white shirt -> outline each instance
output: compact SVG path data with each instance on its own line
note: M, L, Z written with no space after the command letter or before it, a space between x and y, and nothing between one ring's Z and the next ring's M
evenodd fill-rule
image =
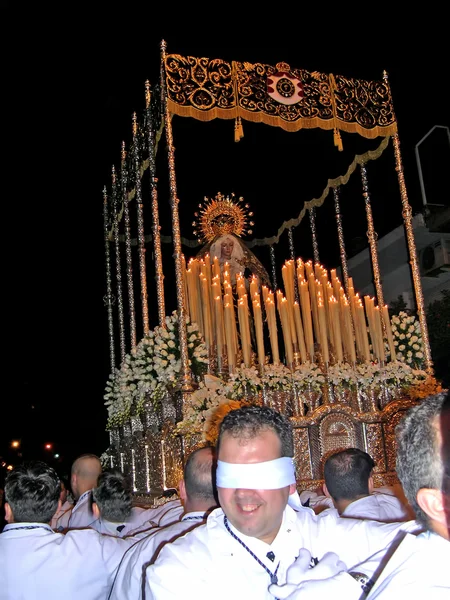
M133 507L129 517L124 523L115 523L102 518L95 520L89 527L103 534L112 535L122 538L129 535L131 531L142 525L143 519L147 520L142 516L146 509L138 507Z
M0 536L0 600L81 600L103 600L111 587L117 568L124 553L136 540L130 539L124 540L108 536L103 536L92 530L83 530L71 531L64 535L53 531L49 525L38 523L14 523L6 525Z
M341 514L342 517L348 517L369 519L386 522L396 522L408 520L408 510L396 496L388 494L375 492L372 494L352 502L347 506Z
M411 511L396 495L374 491L373 493L350 503L341 514L342 517L348 517L364 519L370 519L385 522L396 522L409 520L411 517ZM300 498L303 504L309 500L309 506L314 509L316 513L323 515L327 509L334 510L334 505L332 499L326 496L320 496L313 492L306 491L300 493Z
M72 510L68 510L57 518L56 522L52 520L52 525L55 530L61 532L70 529L77 529L90 526L96 519L92 511L92 490L88 490L82 494L73 507Z
M368 599L397 600L401 598L411 599L419 598L429 600L448 600L450 596L450 542L437 534L430 532L426 532L419 535L406 534L404 538L385 566L368 596Z
M51 521L50 525L53 529L57 530L60 525L63 530L67 525L69 517L74 505L73 503L66 500L59 511L57 511ZM66 514L66 525L62 526L63 519Z
M180 498L177 498L157 507L153 508L145 509L139 516L141 523L133 529L129 531L127 535L132 535L156 527L162 527L180 521L184 511Z
M139 600L143 598L142 589L143 575L147 566L153 563L163 545L174 540L194 528L205 523L206 519L203 512L191 512L184 515L180 521L162 528L156 528L146 537L133 545L124 555L116 575L108 600Z
M157 600L179 599L192 592L197 600L206 600L214 596L215 600L225 600L245 598L249 600L274 600L268 590L270 575L241 544L235 540L225 528L223 511L218 507L209 516L207 522L162 548L154 564L146 569L147 591L146 598ZM274 541L269 545L255 538L248 537L234 530L238 536L270 571L274 572L279 563L277 574L279 583L284 583L287 568L294 562L300 548L305 547L319 560L328 551L335 551L349 568L387 546L401 527L411 531L418 527L416 522L388 524L354 519L341 519L334 511L321 518L305 507L297 512L286 506L281 527ZM273 563L267 556L267 552L273 552L275 556Z

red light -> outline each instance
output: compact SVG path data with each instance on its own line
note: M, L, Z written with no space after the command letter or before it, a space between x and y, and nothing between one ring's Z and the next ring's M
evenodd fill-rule
M46 450L50 450L52 449L52 445L51 443L47 443L46 445L45 443L45 448Z

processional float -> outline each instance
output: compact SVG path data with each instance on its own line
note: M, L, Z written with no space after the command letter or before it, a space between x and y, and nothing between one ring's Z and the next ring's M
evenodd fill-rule
M377 483L396 483L394 430L402 414L421 396L412 392L417 381L410 366L398 360L388 309L384 302L366 165L392 145L415 293L424 359L423 379L433 383L433 368L412 221L404 177L397 126L387 74L378 82L307 71L281 62L274 66L168 54L162 41L160 82L152 89L148 81L145 87L146 108L141 120L133 115L131 151L122 146L120 174L113 168L111 189L103 192L107 306L111 373L106 392L110 446L105 454L108 461L131 476L135 495L149 498L177 485L186 453L205 439L213 443L219 416L242 402L268 404L287 414L294 424L295 460L299 490L317 486L322 478L323 458L336 449L354 446L366 450L375 458ZM337 151L342 150L341 131L371 139L382 138L378 148L356 156L344 174L329 181L321 197L305 202L298 216L284 223L275 237L255 241L270 248L271 276L250 249L252 244L241 239L250 232L252 214L241 198L220 193L200 203L194 224L197 244L181 236L172 122L174 115L208 121L215 119L234 119L235 142L243 137L243 120L263 123L292 132L316 128L332 131ZM361 176L361 195L366 214L375 296L360 298L348 270L340 204L340 189L358 168ZM315 212L330 195L333 201L340 258L340 273L320 264ZM165 137L172 239L161 238L160 205L156 159L162 137ZM166 315L162 244L172 243L175 278L176 312ZM293 230L308 214L313 256L307 261L295 255ZM277 286L275 248L282 234L288 235L290 254L281 268L283 287ZM148 289L146 250L152 244L155 286ZM157 299L157 326L150 328L149 295ZM151 235L145 235L144 216L151 215ZM228 236L228 248L219 255L220 241ZM142 339L138 342L138 313L141 320ZM187 259L183 245L192 253Z

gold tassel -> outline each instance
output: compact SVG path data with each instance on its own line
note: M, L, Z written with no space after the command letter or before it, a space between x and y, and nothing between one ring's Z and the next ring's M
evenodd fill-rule
M234 140L235 142L239 142L244 136L243 128L242 123L241 117L237 117L235 120L235 131Z
M339 131L336 127L334 130L334 145L337 147L339 151L343 151L343 146L341 136Z

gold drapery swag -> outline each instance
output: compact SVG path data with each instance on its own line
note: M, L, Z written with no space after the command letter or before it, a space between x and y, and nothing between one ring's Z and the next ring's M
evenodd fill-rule
M320 128L334 131L334 144L342 150L340 131L358 134L366 138L386 137L397 133L397 126L388 79L370 81L292 68L286 63L278 63L274 66L260 63L232 62L217 59L186 57L176 54L168 54L165 58L165 71L168 105L171 113L204 121L215 119L235 119L235 141L243 136L242 120L265 123L292 132L302 129Z
M263 238L255 238L249 241L244 241L245 245L250 248L257 246L271 246L279 242L282 234L287 230L300 224L308 210L322 206L329 194L330 190L347 184L352 174L357 167L370 161L378 160L389 144L390 137L385 137L381 141L378 147L359 155L355 155L346 172L342 175L333 179L329 179L320 196L304 202L303 206L297 217L291 219L284 222L280 227L275 236ZM196 239L188 239L181 236L181 242L183 246L194 248L201 246L201 242ZM161 243L172 243L172 236L161 236ZM135 188L128 194L128 202L135 198ZM153 236L149 234L145 236L145 243L153 241ZM148 168L148 161L144 161L142 168L142 172ZM109 237L110 241L114 238L112 229ZM137 239L132 239L132 245L137 245ZM124 242L124 236L120 235L119 239ZM119 215L119 221L122 217L122 210Z

